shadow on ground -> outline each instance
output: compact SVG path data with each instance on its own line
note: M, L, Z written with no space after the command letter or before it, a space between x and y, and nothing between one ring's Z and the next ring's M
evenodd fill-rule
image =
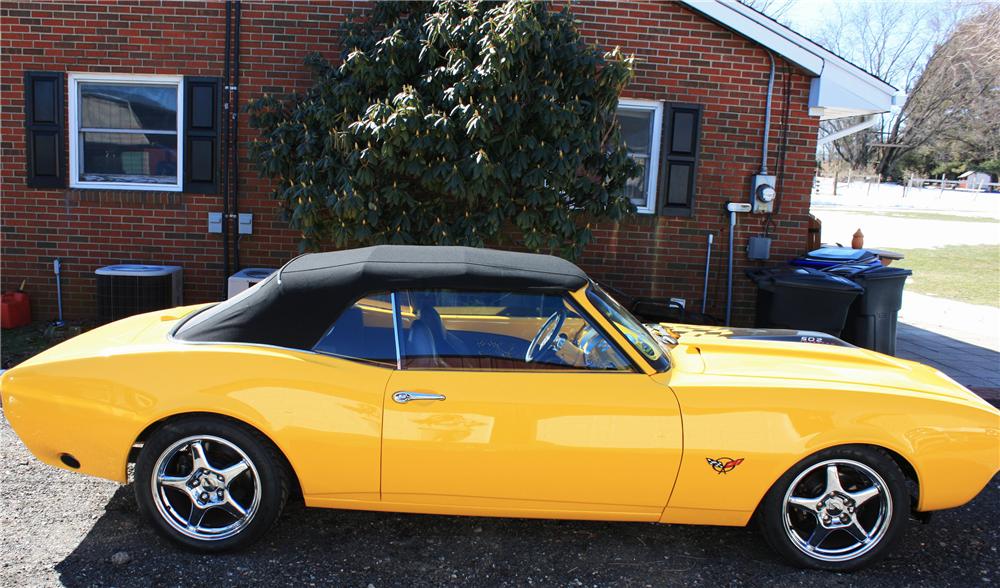
M939 369L963 385L972 388L1000 389L1000 353L992 349L975 345L928 330L906 324L899 323L897 337L896 355L902 358L917 361ZM990 324L983 327L989 328Z
M292 504L279 524L263 541L243 552L205 557L183 551L156 535L139 517L130 486L120 487L83 541L55 568L65 586L172 586L181 584L240 585L312 585L389 586L606 585L639 586L736 584L838 586L855 583L885 586L918 584L968 586L997 580L996 558L1000 535L995 522L1000 518L1000 478L995 478L977 500L961 509L940 513L930 525L913 523L896 552L870 570L848 575L799 570L780 563L752 529L643 524L452 517L308 509ZM110 562L111 555L126 550L132 561L118 567Z

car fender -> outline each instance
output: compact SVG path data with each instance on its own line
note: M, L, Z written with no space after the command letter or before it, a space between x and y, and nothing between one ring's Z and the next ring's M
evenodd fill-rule
M902 457L916 473L919 486L918 510L932 510L962 505L975 496L998 470L998 447L995 416L986 410L955 400L916 394L902 394L872 386L810 388L802 382L788 381L755 389L751 378L687 377L672 377L671 385L680 401L684 423L685 451L680 472L665 515L685 511L677 509L728 511L719 517L745 522L775 481L802 459L828 448L841 445L862 444L885 448ZM723 472L713 462L740 461Z
M135 347L90 358L60 360L13 370L5 379L4 391L8 420L31 451L45 463L64 468L59 455L70 453L81 463L76 471L124 483L128 454L139 435L153 424L185 414L211 413L241 421L261 432L279 448L292 466L306 495L367 499L378 495L382 396L390 370L307 352L259 346L222 344L196 345L173 343L150 347Z

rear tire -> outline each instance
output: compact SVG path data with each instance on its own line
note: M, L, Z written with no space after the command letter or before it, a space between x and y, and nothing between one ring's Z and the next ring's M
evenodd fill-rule
M289 493L289 478L283 458L273 444L258 432L242 424L222 418L205 416L186 419L167 424L156 430L145 443L136 463L134 488L139 509L159 533L187 548L202 552L218 552L243 548L257 540L272 527L279 518Z
M774 550L796 566L835 571L851 571L870 565L890 552L903 534L908 521L909 499L905 476L895 461L881 449L864 446L843 446L822 451L799 462L777 481L764 498L758 519L762 534Z

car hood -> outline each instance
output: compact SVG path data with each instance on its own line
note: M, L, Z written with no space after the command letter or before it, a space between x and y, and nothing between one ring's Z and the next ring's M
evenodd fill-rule
M922 364L886 355L851 345L835 337L819 332L805 331L660 324L677 337L678 345L672 356L685 358L677 367L710 375L770 378L776 380L811 381L868 388L872 386L919 392L989 406L985 401L938 370Z

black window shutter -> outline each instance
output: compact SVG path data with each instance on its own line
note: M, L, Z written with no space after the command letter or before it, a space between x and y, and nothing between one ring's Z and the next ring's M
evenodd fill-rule
M217 193L219 184L219 143L221 135L221 77L200 77L186 76L184 80L184 150L183 191L195 193Z
M660 187L660 212L667 214L689 213L693 209L695 193L695 183L700 145L700 128L702 109L700 105L667 104L664 123L662 169Z
M65 163L63 118L64 114L64 76L62 72L24 72L24 82L27 179L27 186L39 188L65 188L67 175Z

